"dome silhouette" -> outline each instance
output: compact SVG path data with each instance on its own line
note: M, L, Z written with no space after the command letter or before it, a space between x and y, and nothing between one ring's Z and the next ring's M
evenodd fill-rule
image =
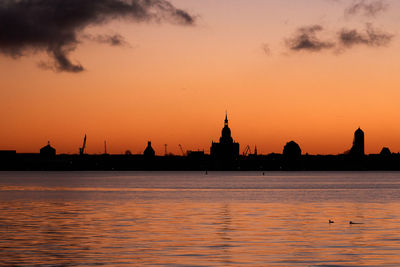
M387 147L383 147L380 153L381 156L390 156L392 154L389 148Z
M284 156L290 158L296 158L301 156L301 152L302 152L300 147L296 142L292 141L290 141L284 146L283 153Z
M233 143L233 139L231 135L231 131L228 125L228 122L227 113L225 119L224 123L224 127L223 127L220 139L220 143L231 144Z
M48 142L48 144L40 149L40 154L41 156L50 157L54 157L56 154L56 149L53 148L50 144L50 142Z

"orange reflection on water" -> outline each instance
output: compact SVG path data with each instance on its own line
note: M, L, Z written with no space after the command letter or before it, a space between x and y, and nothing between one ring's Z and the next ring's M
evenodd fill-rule
M0 257L5 265L40 264L83 265L99 264L112 266L117 264L136 265L174 265L178 264L206 266L215 265L223 266L251 264L261 266L317 266L336 265L340 266L359 265L377 266L400 265L400 232L399 203L308 203L238 203L232 202L214 203L186 201L170 202L153 200L145 202L126 201L122 200L113 203L106 201L66 201L53 199L52 201L34 201L0 202ZM349 225L350 220L364 224ZM336 220L334 224L329 224L328 219Z

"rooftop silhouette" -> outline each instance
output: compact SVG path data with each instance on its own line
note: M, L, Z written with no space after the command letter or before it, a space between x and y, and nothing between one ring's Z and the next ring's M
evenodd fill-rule
M352 148L346 153L338 155L315 155L303 154L299 145L294 141L287 142L283 148L282 154L273 153L265 155L259 154L256 147L251 155L250 146L246 146L243 156L239 154L240 147L238 142L233 139L231 130L229 126L228 114L226 113L219 142L211 142L210 154L206 154L203 150L184 152L182 146L180 146L182 154L178 156L166 153L162 156L157 156L149 140L143 154L133 154L128 150L123 154L85 154L87 136L85 135L78 154L56 154L56 149L49 144L40 149L39 153L18 153L14 150L0 150L0 170L258 170L262 171L273 170L400 170L400 154L392 153L388 147L384 147L380 154L365 155L365 135L361 127L355 130Z
M50 141L48 141L48 144L40 149L40 155L44 157L49 157L47 158L55 157L56 155L56 149L55 149L50 145Z

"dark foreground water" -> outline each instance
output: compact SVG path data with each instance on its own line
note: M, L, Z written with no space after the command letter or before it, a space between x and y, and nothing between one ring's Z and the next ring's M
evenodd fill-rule
M400 266L400 173L325 172L277 173L244 172L240 173L222 173L168 172L83 172L62 173L41 172L0 172L0 266L90 266L97 265L120 266L230 266L234 265L275 266ZM335 220L335 224L328 224L329 219ZM350 220L361 224L349 225Z

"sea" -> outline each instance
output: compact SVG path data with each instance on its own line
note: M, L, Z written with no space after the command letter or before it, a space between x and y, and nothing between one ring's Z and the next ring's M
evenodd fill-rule
M400 266L400 172L210 172L0 172L0 266L327 266Z

